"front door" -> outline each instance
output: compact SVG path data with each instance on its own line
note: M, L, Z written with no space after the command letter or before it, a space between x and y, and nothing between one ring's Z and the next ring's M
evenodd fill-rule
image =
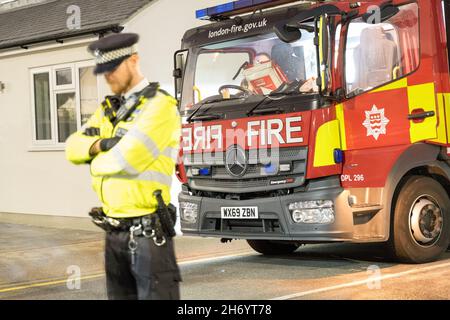
M432 59L420 61L420 54L419 35L421 31L418 18L419 12L417 2L399 6L400 12L386 21L374 25L364 22L362 18L353 19L349 24L346 47L345 66L345 83L347 96L351 99L344 103L344 114L348 150L382 147L413 143L437 138L437 130L436 89L431 68Z

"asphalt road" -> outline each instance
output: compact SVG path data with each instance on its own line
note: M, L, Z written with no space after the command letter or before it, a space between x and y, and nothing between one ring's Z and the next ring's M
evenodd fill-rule
M421 265L404 265L390 262L383 257L385 247L377 245L333 244L304 246L293 254L273 257L264 257L252 251L244 241L235 241L230 244L221 244L218 239L204 239L185 237L178 237L176 241L177 255L184 280L181 287L182 299L206 300L251 299L392 299L450 299L450 252L446 253L439 262ZM93 231L61 229L2 223L0 227L0 299L57 299L106 299L103 269L103 234ZM76 278L73 272L80 272L81 279Z

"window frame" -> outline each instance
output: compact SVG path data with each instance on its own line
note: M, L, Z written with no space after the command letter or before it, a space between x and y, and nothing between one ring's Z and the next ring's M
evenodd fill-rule
M55 139L55 144L62 146L66 144L62 142L59 142L59 131L58 126L59 128L58 115L58 105L57 96L63 94L74 94L75 98L75 111L77 123L76 124L77 130L81 129L80 128L78 119L80 118L79 109L79 100L77 96L77 92L73 89L66 89L64 90L55 90L53 93L54 104L55 110L54 108L55 114L55 124L54 129Z
M65 142L59 142L57 108L57 94L71 93L75 93L75 100L76 124L77 130L81 129L81 99L80 72L80 68L95 67L95 63L92 59L83 61L33 68L29 69L30 78L31 104L31 126L32 130L31 135L31 145L28 151L61 151L65 150ZM50 110L51 132L51 140L38 140L37 137L36 109L35 98L34 75L44 73L49 74ZM72 84L68 85L56 85L56 71L71 68L72 76ZM97 102L100 106L100 77L96 76L97 94Z
M52 72L54 77L54 89L59 91L60 90L67 90L76 89L75 74L75 68L73 67L74 63L68 63L70 64L66 64L58 65L52 68ZM58 71L67 70L65 69L70 69L71 73L71 79L72 83L70 84L62 85L58 85L57 82L57 73Z
M30 85L31 95L31 105L32 133L33 140L32 141L34 146L43 146L48 145L53 143L54 135L53 129L54 117L54 111L52 107L53 102L52 101L52 97L51 86L52 78L51 73L49 69L45 67L35 68L31 70L30 75L30 81L31 87ZM49 91L50 113L50 127L51 139L47 140L38 140L37 138L36 107L36 101L34 81L34 76L37 74L42 74L47 73L49 77Z
M342 75L343 81L342 86L344 87L345 97L347 99L352 99L356 97L370 92L393 83L410 76L419 70L421 65L422 48L421 25L421 7L417 1L409 1L394 6L399 7L399 8L410 4L416 4L418 9L418 22L419 56L419 60L418 64L414 70L398 78L382 84L373 88L364 91L356 94L349 94L347 91L347 79L346 75L347 65L347 50L348 36L350 25L353 21L359 19L364 15L359 15L353 18L346 23L344 33L345 31L345 40L343 44L343 66Z

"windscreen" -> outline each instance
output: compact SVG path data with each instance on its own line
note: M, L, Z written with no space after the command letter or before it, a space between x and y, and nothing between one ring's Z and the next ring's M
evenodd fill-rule
M182 106L183 111L188 110L199 103L213 99L224 99L254 95L266 96L287 86L294 87L295 93L313 93L319 91L316 84L317 74L317 55L314 43L314 33L302 30L302 38L294 43L286 43L282 41L273 33L224 42L199 48L191 57L196 62L191 64L187 72L191 72L195 75L185 82Z

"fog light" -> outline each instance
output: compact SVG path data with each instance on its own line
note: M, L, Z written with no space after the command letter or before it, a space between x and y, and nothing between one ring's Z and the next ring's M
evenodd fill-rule
M280 167L280 172L287 172L291 171L291 164L281 164Z
M191 168L191 172L193 176L197 176L200 175L200 169L198 168Z
M278 165L270 163L270 164L265 165L263 169L265 174L270 175L279 173L278 172Z
M199 170L199 174L202 176L207 176L211 174L211 168L207 167L208 168L202 168Z
M295 223L314 224L329 224L335 222L335 215L333 202L330 200L321 200L317 201L307 201L291 203L289 206L289 210Z
M180 202L180 216L181 220L187 223L195 223L197 222L198 214L198 205L194 203L184 202Z

